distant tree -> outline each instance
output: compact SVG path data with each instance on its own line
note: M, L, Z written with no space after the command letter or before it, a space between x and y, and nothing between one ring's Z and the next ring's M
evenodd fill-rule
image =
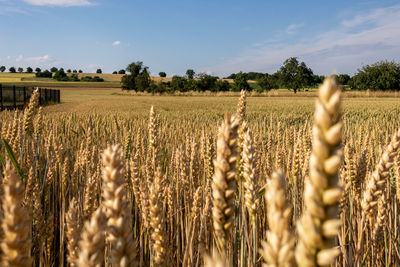
M118 71L118 74L126 74L126 71L122 69Z
M69 80L66 74L62 68L60 70L56 71L53 77L53 79L57 80L58 81L67 81Z
M67 69L67 73L71 73L72 72L71 69Z
M164 72L159 72L159 76L161 77L165 77L168 75Z
M119 72L115 71L111 74L119 74L117 73Z
M343 85L347 85L351 78L348 74L339 74L337 77L338 82Z
M251 72L247 73L247 76L248 80L258 80L262 78L265 74L257 72Z
M353 76L349 82L351 89L366 90L400 90L400 64L393 61L381 61L371 65L367 65L358 70L357 74Z
M10 67L9 70L10 73L16 73L16 71L15 67Z
M226 79L235 79L236 75L236 73L235 75L234 73L230 75L225 78Z
M137 91L143 92L148 90L150 87L151 81L150 76L148 71L148 67L144 67L142 71L135 79L135 85L137 89Z
M80 73L83 73L83 71L81 70L77 71Z
M289 90L293 90L295 94L299 89L300 89L306 86L312 85L313 79L313 73L311 69L307 67L304 62L299 63L296 57L292 57L284 61L284 65L280 68L279 72L280 80L283 86L286 86Z
M41 71L37 72L36 73L36 77L45 78L52 78L52 73L50 71L46 70L42 72Z
M140 86L142 90L144 85L146 84L146 74L143 75L140 79L136 80L136 78L146 70L148 76L148 68L143 66L143 62L137 61L139 62L134 62L128 65L126 69L126 70L129 74L123 76L121 80L122 88L124 90L134 90L138 92L139 88L136 83L136 82L140 80L141 85Z
M27 67L26 72L29 73L33 73L33 69L31 67Z
M318 85L322 83L324 81L325 77L326 76L320 75L318 75L314 74L312 80L313 78L313 83L314 85Z
M22 73L24 69L21 67L19 67L18 70L19 73Z
M209 90L216 93L217 89L216 85L218 78L213 76L208 75L204 75L198 82L198 87L200 91L204 91Z
M73 73L76 74L77 72L76 68L75 70L74 68Z
M97 74L101 74L102 72L102 70L101 69L97 69L96 72Z
M6 67L5 66L1 66L0 68L0 72L4 72L6 69Z
M183 77L175 75L176 76L173 76L170 84L172 91L176 91L185 92L187 89L187 79Z
M277 82L275 78L275 76L267 74L262 75L264 76L258 78L257 81L257 83L260 87L262 92L263 91L268 91L274 88L276 88L278 87Z
M58 71L59 70L55 67L53 67L49 70L53 73L54 73Z
M187 75L188 79L193 79L195 74L194 70L192 69L188 69L186 72L186 77Z
M233 91L238 91L245 90L250 91L251 89L247 81L248 80L247 75L247 74L240 71L241 72L237 73L234 79L234 84L232 88Z
M41 70L38 66L35 70L36 73L40 73L41 71Z
M230 85L228 81L225 81L217 80L216 85L215 83L216 92L225 92L230 90Z

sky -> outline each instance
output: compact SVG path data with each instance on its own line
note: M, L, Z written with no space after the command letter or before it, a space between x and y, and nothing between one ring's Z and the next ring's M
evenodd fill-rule
M38 67L45 69L54 66L66 69L81 69L85 72L94 72L98 67L107 72L123 69L131 62L142 61L155 76L163 70L168 76L184 75L187 69L219 76L224 76L241 71L271 73L277 71L286 58L295 57L304 62L317 74L347 73L353 75L361 67L381 60L400 61L400 1L384 0L359 1L338 0L334 1L318 0L170 0L0 0L0 64L8 67Z

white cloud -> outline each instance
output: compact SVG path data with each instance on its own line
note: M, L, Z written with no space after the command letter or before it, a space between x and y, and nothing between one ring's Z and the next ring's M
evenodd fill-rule
M113 42L113 46L117 46L121 44L122 43L118 40Z
M45 6L67 6L65 7L74 6L88 6L94 4L87 0L23 0L27 3L32 5Z
M45 56L33 57L25 58L25 60L23 61L28 62L34 64L41 64L50 63L52 60L50 56L48 55L43 55Z
M288 25L285 31L286 33L291 34L296 33L296 31L304 26L304 24L291 24L289 25Z
M17 62L21 62L23 59L23 55L19 55L16 59L15 61Z
M359 68L366 64L370 64L380 60L400 60L400 5L390 7L377 9L360 14L356 14L353 18L341 21L339 26L322 34L318 34L295 44L287 44L281 41L255 46L251 46L240 55L208 69L221 74L227 74L240 71L249 71L274 72L282 65L283 61L289 57L298 57L313 69L316 73L329 74L336 70L340 73L354 73Z

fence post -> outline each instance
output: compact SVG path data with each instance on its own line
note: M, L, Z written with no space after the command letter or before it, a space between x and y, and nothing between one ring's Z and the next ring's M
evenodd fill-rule
M2 111L4 109L3 104L3 95L2 84L0 84L0 111Z
M13 95L14 109L18 108L17 107L16 102L16 88L14 84L13 89Z
M27 99L27 95L26 88L24 85L23 89L24 97L24 106Z

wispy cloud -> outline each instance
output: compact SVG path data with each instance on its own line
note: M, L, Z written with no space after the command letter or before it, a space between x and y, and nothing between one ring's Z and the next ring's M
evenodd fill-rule
M21 62L23 59L23 55L19 55L16 59L15 61L17 62Z
M296 33L298 29L302 28L305 25L302 23L300 24L292 24L288 25L285 31L286 33L291 34Z
M118 40L113 42L113 46L117 46L121 44L121 41Z
M226 74L242 70L249 71L274 72L278 69L286 58L294 56L305 62L317 73L328 74L336 70L340 73L353 73L364 64L369 64L379 60L400 60L400 5L396 5L391 7L375 9L368 12L356 14L352 17L340 22L339 26L322 34L317 34L309 38L305 41L300 41L296 44L287 44L282 41L260 46L252 46L237 57L226 61L218 65L208 69L222 74Z
M45 56L31 57L25 58L25 60L23 61L35 64L40 64L49 63L53 61L52 58L48 55L43 55Z
M74 6L89 6L94 4L88 0L23 0L27 3L32 5L43 6L63 6L67 7Z

